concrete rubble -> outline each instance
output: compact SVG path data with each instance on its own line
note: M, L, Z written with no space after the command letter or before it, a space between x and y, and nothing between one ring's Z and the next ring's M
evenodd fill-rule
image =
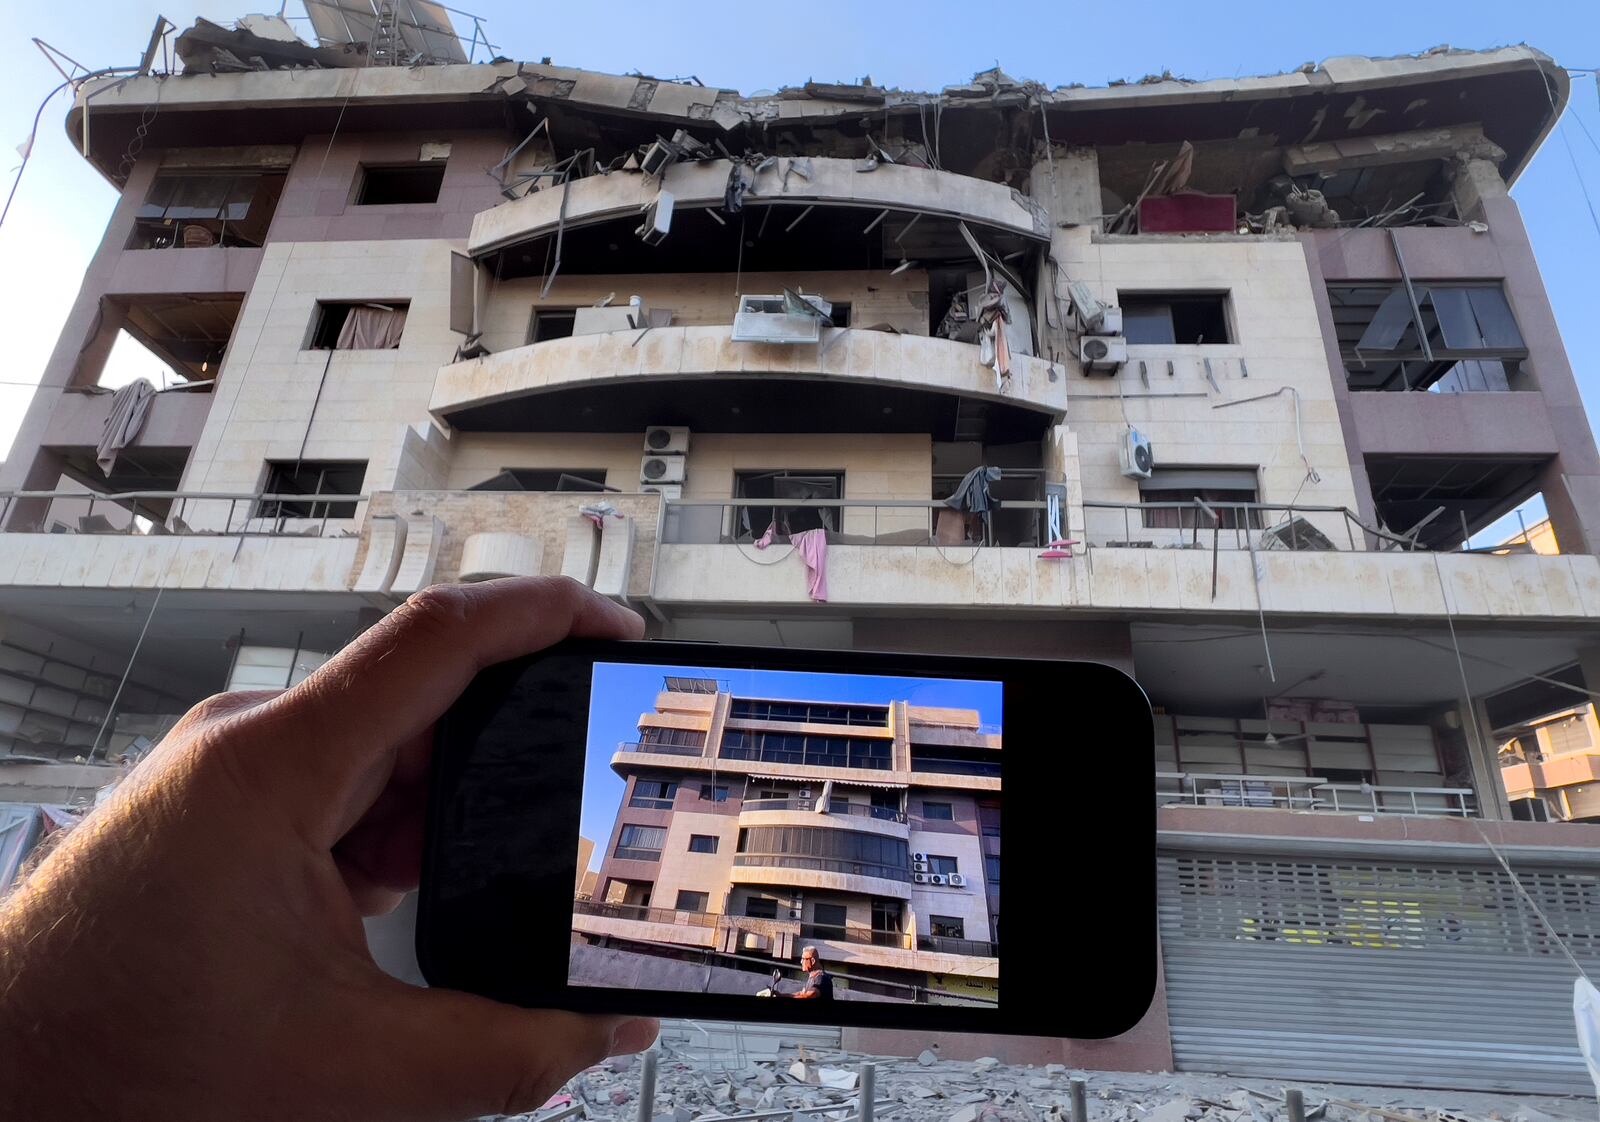
M686 1122L756 1115L752 1122L790 1122L769 1112L795 1111L794 1122L858 1122L855 1091L861 1062L877 1064L875 1118L906 1122L1071 1122L1071 1081L1086 1081L1089 1122L1288 1122L1283 1093L1286 1085L1303 1090L1307 1122L1572 1122L1587 1122L1597 1116L1594 1099L1272 1081L1222 1075L1082 1071L1062 1065L1007 1065L990 1056L971 1062L940 1059L931 1049L913 1058L886 1058L785 1046L780 1056L715 1057L697 1056L666 1044L659 1053L653 1122ZM582 1118L594 1122L634 1122L639 1116L638 1094L642 1064L620 1057L587 1070L571 1081L546 1109L517 1117L519 1122Z

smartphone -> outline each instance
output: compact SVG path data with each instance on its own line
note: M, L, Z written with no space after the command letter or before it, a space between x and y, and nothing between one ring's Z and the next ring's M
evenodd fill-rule
M1153 725L1147 698L1129 676L1100 663L733 647L696 643L571 641L482 671L438 724L419 904L416 953L427 982L525 1006L646 1015L1102 1038L1129 1030L1149 1007L1157 971ZM1007 904L1001 909L1002 836Z

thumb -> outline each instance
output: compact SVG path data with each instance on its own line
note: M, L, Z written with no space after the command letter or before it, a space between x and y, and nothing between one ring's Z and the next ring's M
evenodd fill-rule
M388 1095L397 1099L394 1117L453 1118L498 1114L513 1115L535 1110L573 1076L607 1057L643 1051L655 1042L659 1026L656 1020L544 1010L527 1010L456 991L404 986L378 1037L388 1043Z

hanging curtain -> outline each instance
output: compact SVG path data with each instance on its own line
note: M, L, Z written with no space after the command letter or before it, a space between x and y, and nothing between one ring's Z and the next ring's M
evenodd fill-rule
M406 317L406 309L369 306L352 308L345 320L334 349L392 349L398 346Z

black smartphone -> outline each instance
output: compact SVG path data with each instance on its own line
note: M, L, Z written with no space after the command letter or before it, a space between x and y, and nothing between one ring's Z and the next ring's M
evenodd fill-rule
M417 957L428 982L525 1006L650 1015L1077 1037L1109 1037L1131 1028L1149 1007L1157 971L1153 719L1143 691L1123 672L1097 663L731 647L695 643L573 641L482 671L438 725L417 928ZM1001 939L1001 837L1008 894Z

